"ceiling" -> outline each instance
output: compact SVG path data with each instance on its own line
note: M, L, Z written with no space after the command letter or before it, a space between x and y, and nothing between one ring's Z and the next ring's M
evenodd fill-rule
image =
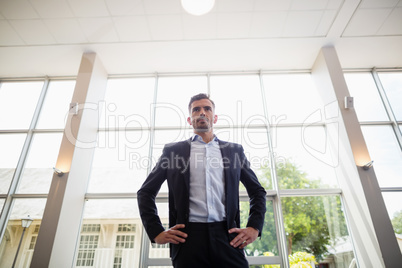
M191 16L182 9L180 0L0 0L0 77L19 77L76 75L83 52L96 52L109 74L126 74L168 72L248 71L253 70L305 70L311 68L321 47L332 46L336 47L342 68L402 67L402 0L217 0L212 12L203 16Z

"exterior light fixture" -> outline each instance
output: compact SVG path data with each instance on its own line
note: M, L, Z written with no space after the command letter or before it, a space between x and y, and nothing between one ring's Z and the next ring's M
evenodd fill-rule
M363 166L364 171L365 170L369 170L373 165L373 161L371 161L369 162Z
M21 226L23 227L23 231L21 236L17 250L12 266L12 268L16 267L15 266L18 255L24 235L26 230L31 224L33 220L29 215L25 218L22 218L21 221Z
M182 7L186 10L185 11L192 15L198 16L203 15L211 11L214 6L215 2L215 0L181 0Z
M53 169L55 174L56 174L61 177L62 175L63 177L64 172L59 169L58 169L54 167Z

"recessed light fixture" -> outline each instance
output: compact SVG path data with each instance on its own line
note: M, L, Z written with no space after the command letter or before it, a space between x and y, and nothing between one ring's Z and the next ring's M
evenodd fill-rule
M215 0L181 0L182 5L183 7L186 11L187 12L192 15L199 16L203 15L211 11L214 6L215 2Z

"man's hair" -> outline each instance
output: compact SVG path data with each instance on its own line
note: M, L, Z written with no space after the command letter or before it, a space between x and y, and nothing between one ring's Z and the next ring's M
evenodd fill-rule
M214 111L215 109L215 103L210 99L209 95L208 95L204 93L201 93L196 95L192 97L191 97L188 107L189 112L191 115L191 106L194 101L199 101L197 100L205 99L209 100L212 104Z

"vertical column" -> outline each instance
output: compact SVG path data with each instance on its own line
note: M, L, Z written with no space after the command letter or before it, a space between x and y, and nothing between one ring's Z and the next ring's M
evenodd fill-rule
M360 267L396 267L402 263L402 258L386 209L373 168L366 170L361 167L371 161L367 147L355 112L353 108L345 109L344 97L350 96L336 52L333 47L325 47L320 51L312 70L312 74L325 106L325 121L335 122L339 129L332 131L328 131L328 141L335 145L333 157L337 158L339 164L336 167L337 177L342 190L348 222L353 236L355 249ZM330 128L335 124L328 124Z
M62 175L54 173L35 249L30 267L34 268L53 267L63 268L72 267L81 223L81 219L84 206L84 200L91 168L91 164L96 143L99 118L99 101L103 99L106 90L107 74L95 53L84 53L81 62L71 103L78 103L77 114L70 109L57 161L56 167L64 173Z

